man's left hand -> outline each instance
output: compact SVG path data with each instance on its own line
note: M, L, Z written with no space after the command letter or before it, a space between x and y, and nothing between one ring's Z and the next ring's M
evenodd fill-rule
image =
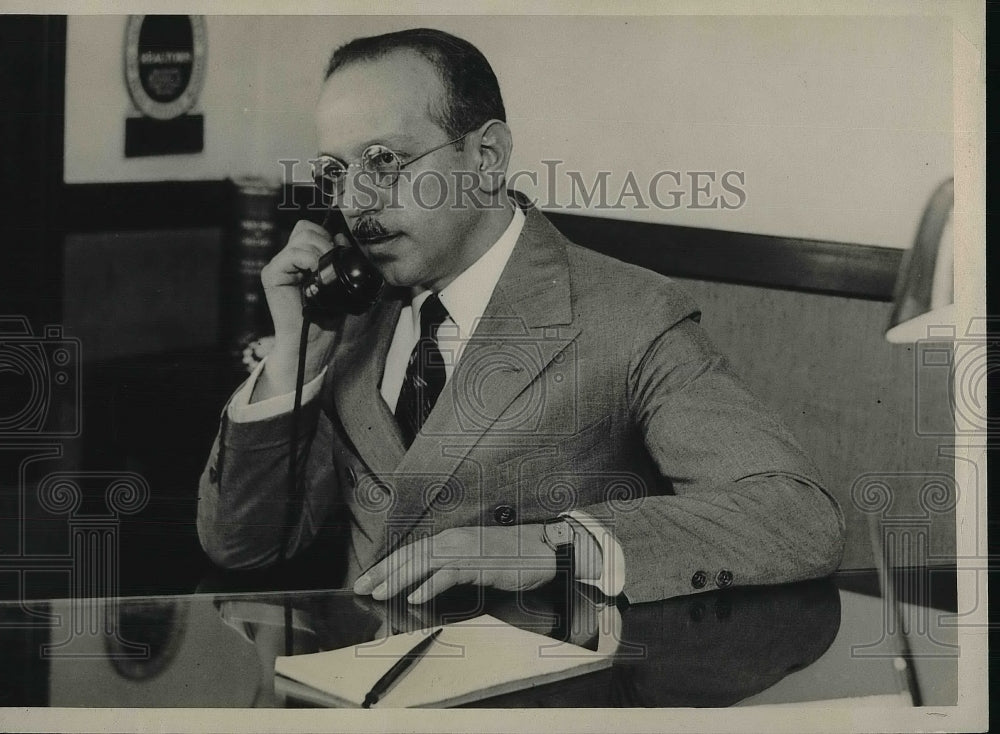
M376 601L386 599L421 583L407 598L410 603L421 604L457 584L473 584L511 591L536 589L553 580L556 572L555 552L542 540L543 525L535 524L506 527L465 527L448 529L399 548L367 571L355 581L354 590L356 594L371 594Z

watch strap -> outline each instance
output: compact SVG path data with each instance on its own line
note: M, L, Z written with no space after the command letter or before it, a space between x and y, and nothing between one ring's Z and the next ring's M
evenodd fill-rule
M575 588L576 570L576 550L575 545L576 531L572 524L563 519L546 522L542 534L543 541L555 551L555 576L553 581L554 591L556 595L554 608L557 624L551 633L555 640L569 640L573 606L572 601Z

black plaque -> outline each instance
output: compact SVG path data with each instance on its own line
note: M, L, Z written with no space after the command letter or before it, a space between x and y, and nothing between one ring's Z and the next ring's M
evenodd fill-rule
M183 115L172 120L160 120L144 117L131 117L126 120L125 157L153 156L190 153L197 153L203 150L204 136L203 132L204 118L200 115Z
M130 16L127 24L125 46L125 77L130 96L141 115L126 120L125 157L194 153L202 151L204 139L204 116L186 114L195 106L203 84L206 65L206 36L204 19L200 16L181 15Z

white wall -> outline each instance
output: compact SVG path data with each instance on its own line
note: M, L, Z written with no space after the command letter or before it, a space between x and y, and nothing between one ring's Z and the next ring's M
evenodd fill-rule
M209 68L201 105L207 121L204 154L147 160L122 158L124 119L129 104L121 73L122 17L71 18L69 22L66 178L67 182L219 178L247 173L280 174L279 159L315 156L312 109L331 48L354 36L430 24L470 39L491 59L501 83L516 146L512 169L539 172L537 188L522 177L519 187L547 203L549 187L543 160L562 159L555 200L568 204L571 191L564 171L578 170L586 182L608 169L609 200L615 202L629 170L643 186L659 171L744 171L746 203L736 210L690 208L690 184L682 207L672 210L630 208L587 213L675 224L902 247L910 246L923 205L935 186L953 171L951 25L931 18L737 17L360 17L208 17ZM669 201L670 179L661 181L660 200ZM711 193L735 198L715 186Z
M259 118L258 98L262 90L256 77L262 62L257 40L262 28L260 18L209 16L207 20L207 72L199 104L194 111L205 114L205 142L203 153L163 157L124 158L125 118L137 114L126 89L123 52L126 16L105 16L72 16L68 19L65 130L65 182L70 183L115 182L163 180L212 180L249 173L261 167L250 149L251 131Z

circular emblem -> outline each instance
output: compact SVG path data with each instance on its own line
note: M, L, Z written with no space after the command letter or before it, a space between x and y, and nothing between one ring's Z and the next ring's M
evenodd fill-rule
M136 107L146 116L163 120L175 118L189 111L196 103L203 84L206 67L206 31L204 17L192 15L132 15L127 19L125 47L125 74L128 91Z

